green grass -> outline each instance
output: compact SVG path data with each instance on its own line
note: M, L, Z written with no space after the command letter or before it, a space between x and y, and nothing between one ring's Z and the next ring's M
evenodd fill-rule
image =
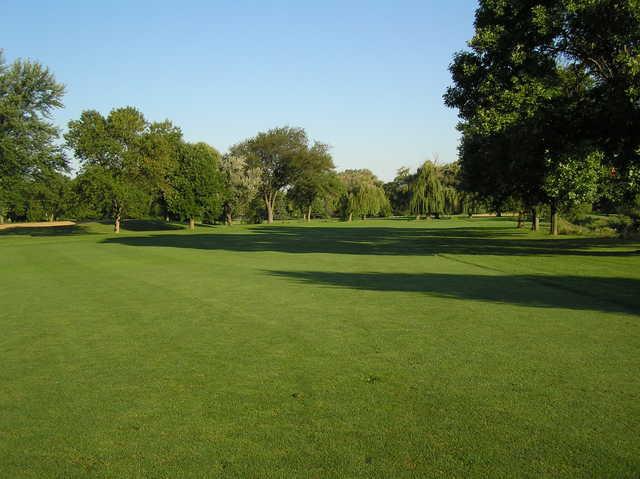
M13 230L0 235L0 478L137 477L367 477L505 477L639 477L640 466L640 244L581 236L554 238L515 229L513 220L485 219L435 221L379 220L349 224L330 222L200 228L194 233L183 230L147 231L144 223L132 223L119 237L109 233L109 225L93 224L50 230Z

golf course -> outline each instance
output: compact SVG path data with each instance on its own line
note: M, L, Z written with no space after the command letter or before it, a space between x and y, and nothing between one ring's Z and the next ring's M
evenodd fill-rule
M323 221L224 226L199 226L193 231L162 221L124 221L119 235L106 223L1 230L0 304L0 477L120 478L165 477L323 478L478 477L637 477L640 461L640 242L587 236L555 236L516 228L515 218L454 218L437 220L379 219L353 222Z

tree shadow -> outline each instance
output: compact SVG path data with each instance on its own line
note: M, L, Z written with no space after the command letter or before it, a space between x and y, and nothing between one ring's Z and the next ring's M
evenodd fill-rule
M133 246L155 246L179 248L249 252L266 251L293 253L321 253L371 255L425 255L448 254L487 255L566 255L589 256L629 256L638 254L637 243L605 238L537 238L509 227L488 227L479 225L475 227L437 228L408 228L357 226L350 227L274 226L253 227L240 233L224 234L202 234L176 235L166 234L146 236L108 238L103 242Z
M421 274L395 273L356 273L305 271L300 272L288 271L267 271L268 274L304 283L362 290L424 293L435 297L477 300L526 306L640 314L640 280L624 278L528 275L460 275L431 273Z
M121 222L121 230L124 231L138 232L151 231L176 231L185 229L185 226L179 225L162 220L152 219L126 219ZM99 222L104 225L113 226L113 221L108 221L104 220Z

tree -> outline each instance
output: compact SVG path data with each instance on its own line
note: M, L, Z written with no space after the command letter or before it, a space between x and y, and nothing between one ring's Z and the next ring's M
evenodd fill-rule
M386 195L389 200L393 214L398 215L407 215L410 211L410 185L413 180L413 176L408 167L402 167L397 170L395 178L390 182L384 184L383 187Z
M303 128L281 127L258 133L256 136L234 146L230 150L230 155L244 157L247 168L258 170L260 174L259 194L264 203L267 214L267 222L272 224L274 215L274 208L278 195L282 193L285 187L291 184L295 176L296 167L308 152L309 142L306 133Z
M311 221L312 206L315 200L322 195L329 195L336 185L334 171L334 165L330 154L328 145L320 143L316 143L307 150L305 154L297 157L294 163L294 174L291 187L287 192L287 196L291 199L294 204L302 210L306 221Z
M27 219L30 221L39 221L45 219L48 221L53 221L65 215L70 210L71 192L71 179L60 173L54 171L42 175L36 179L29 182L27 205Z
M230 154L226 154L222 159L221 164L221 169L225 185L225 196L223 202L223 211L227 225L232 225L234 216L246 216L249 210L250 205L255 199L259 189L261 178L261 173L259 168L249 168L246 160L243 156Z
M68 131L65 135L67 145L81 162L81 174L83 178L79 185L79 191L85 194L84 199L93 203L95 208L114 220L114 232L119 233L121 220L125 214L140 215L146 213L157 190L158 179L166 175L156 157L147 154L149 125L142 114L132 106L112 110L106 118L96 111L92 110L84 111L79 120L70 121Z
M167 200L170 211L182 218L189 220L189 229L195 230L195 220L208 214L213 217L219 216L223 195L223 178L219 167L220 155L214 148L204 143L193 144L185 143L181 145L177 168L170 176L170 181L172 188Z
M64 86L56 81L52 73L45 67L39 63L26 60L17 60L10 65L6 63L0 50L0 224L9 212L8 206L11 201L12 192L22 182L41 174L47 174L68 170L67 161L60 146L55 143L59 133L57 128L49 121L52 110L63 107Z
M545 181L544 188L551 200L551 219L550 232L553 236L558 234L558 209L562 206L569 208L575 207L586 203L594 203L598 190L598 183L602 176L602 167L601 162L604 156L601 151L593 151L580 154L571 154L555 160L551 159L547 160L554 163L549 168L550 172Z
M555 199L548 196L545 181L554 171L554 165L564 158L579 156L586 142L592 151L603 151L605 163L618 169L620 176L632 177L640 159L640 132L636 126L640 120L640 68L636 67L640 39L640 10L635 0L562 0L551 2L515 0L500 2L483 0L476 12L475 34L470 43L471 50L457 54L450 68L454 83L445 96L445 103L460 110L462 138L461 161L467 189L492 197L495 204L510 197L532 207L533 225L537 224L537 204L544 202L554 203Z
M354 215L362 217L364 220L368 216L373 216L381 214L388 214L391 208L381 183L373 173L367 169L354 170L350 169L339 173L338 175L343 184L343 191L340 203L340 213L342 218L348 221L352 221Z
M434 214L437 218L444 209L445 203L444 189L438 175L436 165L430 161L426 161L419 169L415 178L411 185L411 198L410 203L411 211L416 214L417 220L423 214L429 215Z
M181 130L166 119L165 121L151 123L145 132L140 138L139 147L141 162L146 173L146 181L151 194L151 200L156 208L157 213L161 213L168 220L169 213L168 198L173 192L170 177L177 168L183 142Z

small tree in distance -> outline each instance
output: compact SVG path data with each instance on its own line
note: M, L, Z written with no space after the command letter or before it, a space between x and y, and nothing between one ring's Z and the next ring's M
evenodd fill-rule
M340 214L343 220L352 221L354 215L359 216L365 219L369 216L374 216L382 214L388 214L391 208L381 183L373 173L367 169L361 169L357 170L346 170L338 174L344 188L340 203Z
M433 214L437 219L444 208L445 202L444 189L438 177L436 165L431 161L426 161L419 169L411 186L411 198L410 203L411 211L416 214L416 219L420 219L420 215L424 214L428 216Z

